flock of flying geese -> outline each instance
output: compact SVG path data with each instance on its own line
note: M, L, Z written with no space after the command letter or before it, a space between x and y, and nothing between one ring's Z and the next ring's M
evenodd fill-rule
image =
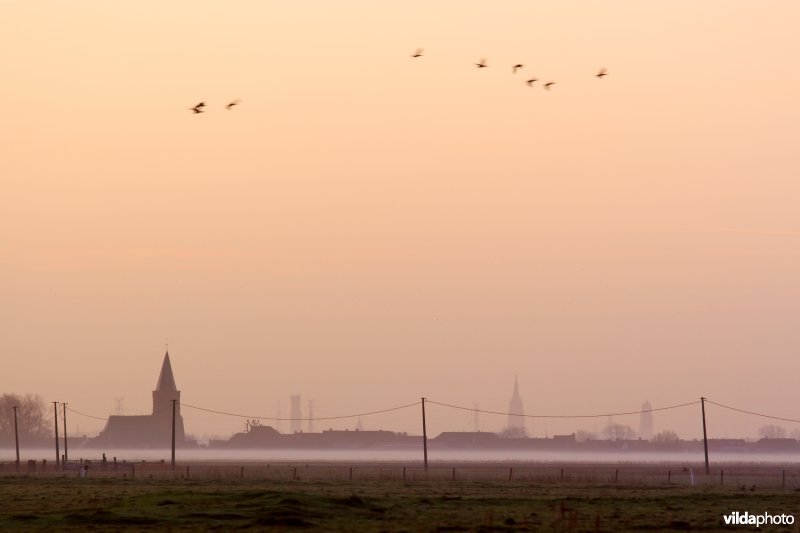
M479 69L489 67L486 58L482 58L474 65ZM410 56L413 58L418 58L423 56L424 49L419 48ZM601 68L595 76L600 79L607 75L607 68ZM519 63L512 66L512 73L516 74L518 70L524 68L525 65ZM532 88L535 82L540 80L537 78L529 78L525 83ZM555 83L554 81L550 81L541 85L546 89L549 90Z
M202 101L189 109L195 114L199 114L205 112L206 103ZM488 64L486 58L481 58L475 65L478 69L487 68ZM225 105L225 109L230 111L241 102L238 98ZM607 75L607 68L601 68L595 76L600 80ZM413 58L418 58L423 56L424 49L419 48L410 56ZM512 74L516 74L518 70L522 69L525 65L518 63L512 66ZM529 87L533 87L534 83L540 80L534 77L529 79L525 82ZM544 89L549 90L556 82L550 81L543 84Z
M201 102L190 108L189 109L195 114L199 114L205 112L205 108L206 106L205 102L201 101ZM230 111L236 106L240 104L241 101L239 99L235 99L226 105L225 108Z

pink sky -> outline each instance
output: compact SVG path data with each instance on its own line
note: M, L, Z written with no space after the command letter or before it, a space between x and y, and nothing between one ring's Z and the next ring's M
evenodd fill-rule
M800 180L799 3L724 0L435 2L79 1L0 1L1 117L0 124L0 352L3 358L0 392L36 393L93 415L107 416L122 396L129 414L148 412L167 337L178 386L186 403L233 412L274 415L279 399L287 416L290 393L313 399L318 417L403 405L424 396L450 403L505 411L516 373L528 413L589 413L636 410L646 398L656 407L697 400L699 396L776 416L800 418L792 402L799 366ZM767 421L715 410L708 425L712 436L753 436ZM224 435L242 428L242 421L186 411L187 433ZM673 429L685 437L700 436L699 411L693 408L655 416L656 430ZM419 432L418 412L414 410L363 420L365 427ZM472 429L472 416L436 408L429 419L432 432ZM547 434L592 429L592 422L548 421ZM103 423L75 416L70 423L91 434ZM533 76L557 83L550 92L523 82ZM483 429L499 430L505 418L484 416ZM208 112L195 116L187 109L202 100ZM223 107L235 97L243 102L231 112ZM638 428L638 417L614 420ZM542 437L545 424L536 421L532 433ZM418 46L426 49L423 58L409 58ZM593 75L603 66L610 74L602 80ZM484 56L490 68L472 66Z

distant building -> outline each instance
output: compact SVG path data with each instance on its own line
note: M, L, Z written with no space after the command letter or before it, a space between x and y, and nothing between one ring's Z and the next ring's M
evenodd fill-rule
M296 433L302 431L301 395L290 395L290 428L292 433Z
M93 447L126 448L170 448L172 440L173 401L175 399L175 433L177 445L185 445L184 425L180 410L180 392L176 386L168 352L166 352L156 387L152 393L153 407L152 414L134 416L110 415L102 432L89 444Z
M515 429L524 432L525 430L525 418L521 415L524 415L523 403L519 392L517 375L515 377L513 392L510 400L508 413L512 413L508 417L508 429Z
M642 412L640 416L640 423L639 438L646 440L650 440L653 435L653 418L652 407L649 401L645 401L641 408Z

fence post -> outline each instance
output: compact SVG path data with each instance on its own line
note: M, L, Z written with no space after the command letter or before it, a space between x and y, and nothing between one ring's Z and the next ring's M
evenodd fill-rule
M404 465L402 472L402 480L405 481L406 479L406 468Z
M671 470L668 470L668 484L672 483L671 482Z
M189 479L190 477L190 467L188 464L186 467L186 478Z
M297 478L297 467L295 467L294 470L293 476L293 480L296 480Z
M564 479L564 468L561 468L560 475L560 480L563 481Z
M510 467L508 480L510 481L512 480L513 468L514 467Z
M350 467L349 472L349 480L352 481L353 477L353 469L354 468Z
M618 479L619 469L615 469L615 483L619 482L618 481Z
M452 481L455 481L456 475L456 471L455 466L452 470Z
M244 475L244 466L241 466L240 473L240 479L243 479ZM267 467L269 468L269 464Z
M722 468L720 471L720 484L722 485L724 482L724 471Z

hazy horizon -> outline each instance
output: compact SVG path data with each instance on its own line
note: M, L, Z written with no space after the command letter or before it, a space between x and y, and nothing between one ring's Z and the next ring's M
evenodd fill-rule
M290 394L313 400L315 417L336 416L396 407L424 398L505 413L516 375L528 414L593 414L639 410L646 399L656 408L709 398L719 403L787 419L800 419L789 400L798 372L800 272L800 150L800 73L790 61L800 54L800 3L733 0L504 1L498 4L453 1L268 3L249 0L174 2L0 1L3 119L0 123L0 244L0 352L3 356L0 393L35 393L101 419L115 411L115 398L124 398L125 414L148 414L167 340L182 403L260 417L288 416ZM755 437L760 426L775 423L794 433L800 424L765 419L708 406L709 437ZM183 409L186 433L202 437L242 431L244 420ZM654 414L654 431L675 430L683 439L702 436L699 405ZM602 430L608 419L528 421L533 436ZM418 408L362 418L364 428L420 432ZM473 429L473 414L429 406L429 433ZM70 434L97 433L104 422L68 414ZM503 416L481 415L481 427L496 432L507 423ZM356 427L354 420L315 423L316 429ZM613 418L638 430L639 416ZM206 101L206 113L194 115L188 108Z

